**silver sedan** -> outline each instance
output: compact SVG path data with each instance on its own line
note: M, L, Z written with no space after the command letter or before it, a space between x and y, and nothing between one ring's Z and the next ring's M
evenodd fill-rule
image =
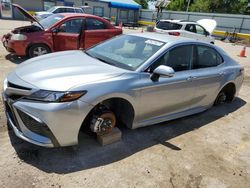
M221 49L213 45L189 39L153 33L140 33L120 36L107 41L85 51L70 51L55 53L31 59L20 65L4 80L4 92L3 97L6 109L7 118L15 133L19 137L34 144L46 147L54 147L74 145L78 143L78 135L81 128L88 130L100 135L107 134L119 123L133 129L174 119L201 112L215 105L225 102L230 102L237 96L243 81L244 69Z

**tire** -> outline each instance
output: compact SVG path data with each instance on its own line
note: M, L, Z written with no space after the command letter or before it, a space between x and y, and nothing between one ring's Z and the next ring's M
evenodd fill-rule
M220 91L220 92L216 98L215 103L214 101L214 106L217 106L226 102L227 98L227 95L225 90L224 90Z
M30 58L39 56L47 54L51 52L50 48L46 45L44 44L37 44L33 45L29 48L28 53L28 54Z

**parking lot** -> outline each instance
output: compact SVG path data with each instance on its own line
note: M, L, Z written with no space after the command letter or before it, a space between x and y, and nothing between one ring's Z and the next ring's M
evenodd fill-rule
M125 187L184 187L188 188L193 187L250 187L250 79L250 49L247 48L247 58L237 57L243 47L219 41L214 42L223 49L245 67L245 79L240 94L233 102L214 107L202 113L184 118L134 130L122 128L122 141L103 147L98 144L94 138L84 134L80 135L80 142L79 146L63 148L50 149L38 147L16 138L12 130L8 131L2 103L0 99L0 187ZM0 87L1 93L4 77L25 59L9 55L1 45L0 47ZM25 25L25 22L9 21L0 20L0 36L15 27ZM141 29L129 29L125 28L123 33L136 32L141 32Z

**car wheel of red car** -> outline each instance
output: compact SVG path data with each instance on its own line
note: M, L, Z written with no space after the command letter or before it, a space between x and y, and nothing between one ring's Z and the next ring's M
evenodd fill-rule
M32 46L29 48L29 49L28 53L29 57L33 57L40 56L45 54L50 53L50 51L49 47L43 44L36 44Z

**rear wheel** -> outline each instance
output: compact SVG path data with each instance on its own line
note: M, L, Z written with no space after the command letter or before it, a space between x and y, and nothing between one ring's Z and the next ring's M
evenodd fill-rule
M225 91L222 90L218 95L214 103L215 107L216 106L226 102L227 97Z
M214 105L218 105L226 102L232 102L234 100L236 91L235 85L232 83L230 83L224 87L220 92L217 97L214 103Z
M49 47L43 44L36 44L32 46L29 48L28 54L30 58L35 57L47 54L48 53L50 53L50 51Z

